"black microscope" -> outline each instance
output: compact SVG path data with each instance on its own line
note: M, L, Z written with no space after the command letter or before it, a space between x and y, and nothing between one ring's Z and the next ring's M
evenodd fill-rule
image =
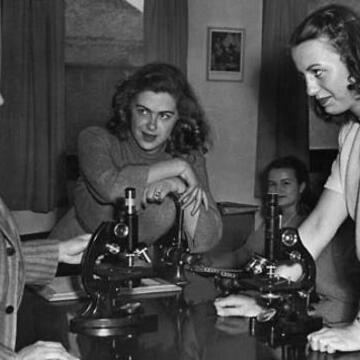
M316 268L314 260L302 243L296 228L281 228L281 210L278 204L278 194L270 193L266 195L265 207L265 255L256 255L242 268L234 270L230 269L221 269L198 265L188 266L187 269L206 276L213 276L215 283L223 296L233 293L243 292L255 294L257 302L265 309L257 317L250 319L250 333L256 336L271 346L275 346L295 341L305 341L307 334L322 328L322 318L310 315L311 311L311 304L317 300L315 283L316 275ZM300 264L302 269L302 276L296 281L276 276L276 270L279 265L294 265L295 263Z
M138 217L135 205L135 188L125 188L125 198L120 198L116 207L116 220L103 222L94 233L85 252L82 262L82 284L89 297L89 301L79 315L71 320L70 327L73 332L86 335L103 337L112 336L120 336L131 337L139 331L140 325L142 331L154 331L157 326L157 317L153 315L145 315L141 302L135 301L133 297L127 295L133 287L138 285L142 278L149 278L154 276L152 267L136 266L136 259L139 258L151 263L146 246L138 242Z

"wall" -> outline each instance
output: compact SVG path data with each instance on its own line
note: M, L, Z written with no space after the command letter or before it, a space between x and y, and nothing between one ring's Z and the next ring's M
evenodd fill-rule
M65 47L66 119L66 153L77 153L77 140L79 132L84 128L91 125L103 126L111 115L111 100L117 83L125 77L135 67L143 64L143 12L126 0L66 0L65 17Z
M260 66L261 50L262 0L190 0L189 5L189 33L188 76L195 89L206 112L213 130L214 146L207 158L210 184L214 196L217 201L231 201L245 203L255 203L254 195L254 183L255 171L258 104L259 70ZM207 51L207 30L208 26L215 27L245 28L244 75L243 82L206 81Z

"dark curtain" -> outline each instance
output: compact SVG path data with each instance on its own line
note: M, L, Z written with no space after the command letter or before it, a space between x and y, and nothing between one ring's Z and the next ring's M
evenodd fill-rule
M1 90L6 103L0 108L1 136L0 166L2 173L0 179L0 194L12 210L20 210L27 209L39 212L45 212L55 207L60 193L59 189L58 162L64 147L64 0L1 0L2 12L2 47Z
M188 0L144 0L144 40L145 62L158 61L167 62L177 66L186 74L187 66L188 30Z
M263 0L263 28L262 59L260 79L259 112L257 146L257 162L256 166L257 174L263 170L269 162L277 157L291 154L297 156L308 164L309 160L308 131L308 102L304 84L298 75L291 59L288 43L292 32L297 24L307 15L308 0ZM259 180L254 194L259 196L260 192Z

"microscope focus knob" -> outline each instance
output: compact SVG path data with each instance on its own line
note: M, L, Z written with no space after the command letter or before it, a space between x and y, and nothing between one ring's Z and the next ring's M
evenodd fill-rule
M105 245L106 248L109 252L110 253L114 255L116 255L120 253L120 246L114 243L109 243Z
M114 228L114 235L119 238L124 238L128 236L129 234L129 227L124 223L118 223Z
M298 234L296 230L291 228L288 228L284 230L281 237L281 240L284 245L288 247L292 247L296 244L298 243Z

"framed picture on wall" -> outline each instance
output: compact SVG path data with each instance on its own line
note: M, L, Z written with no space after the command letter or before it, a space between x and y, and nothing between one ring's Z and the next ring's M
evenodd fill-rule
M243 29L215 27L208 27L208 37L207 60L207 80L212 81L243 81L244 73L244 52L245 30Z

